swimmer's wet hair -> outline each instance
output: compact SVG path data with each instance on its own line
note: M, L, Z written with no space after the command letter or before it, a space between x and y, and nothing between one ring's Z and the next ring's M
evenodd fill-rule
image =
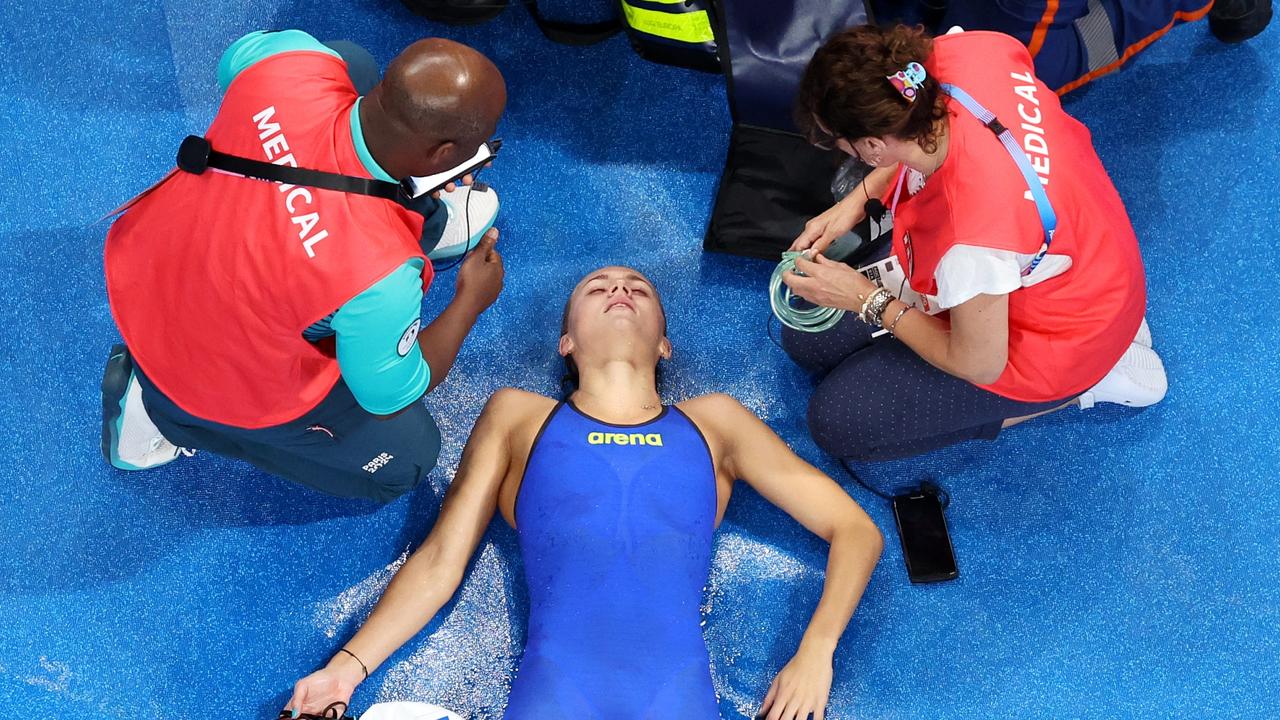
M914 62L924 64L931 55L933 40L922 27L893 26L885 28L867 25L849 28L829 38L815 53L806 69L798 90L795 114L797 125L812 141L824 135L818 122L835 136L852 142L862 138L888 136L917 142L927 153L937 150L937 122L947 115L945 97L936 78L928 75L914 102L909 102L887 78Z
M568 398L579 386L579 371L571 354L563 356L563 360L565 371L560 381L563 397ZM560 330L561 337L567 333L570 309L573 297L572 292L566 300L562 314L562 320ZM668 330L667 315L660 296L655 286L654 292L663 316L663 332L665 336ZM655 382L660 389L662 381L662 367L661 360L655 369Z

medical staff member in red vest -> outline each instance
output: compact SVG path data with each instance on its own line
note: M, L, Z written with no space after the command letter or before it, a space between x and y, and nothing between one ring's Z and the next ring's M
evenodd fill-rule
M174 173L131 205L113 225L106 240L105 265L110 307L126 344L113 348L103 383L103 453L114 466L132 470L154 467L182 456L182 449L200 449L247 460L260 468L332 495L389 500L414 487L435 464L440 444L439 428L419 399L446 377L469 330L502 289L503 265L495 247L496 193L481 184L453 185L411 207L384 198L257 180L224 172ZM231 44L217 67L224 100L205 136L218 152L295 167L387 181L445 171L468 160L493 133L507 101L503 77L490 60L468 47L437 38L415 42L391 62L380 82L370 55L349 43L324 45L302 31L254 32ZM431 258L457 256L474 247L458 271L455 297L432 323L421 329L421 301L434 276Z
M786 332L783 346L801 364L825 375L811 399L808 419L815 441L832 455L871 461L909 456L968 439L993 439L1003 427L1073 404L1085 409L1103 401L1143 407L1162 400L1168 385L1144 319L1146 296L1143 263L1125 207L1093 148L1088 128L1064 113L1057 96L1036 78L1028 50L1012 37L990 32L961 32L932 40L916 28L853 27L831 38L811 59L798 94L798 114L818 144L837 148L875 168L861 187L807 225L793 249L819 253L862 218L867 199L880 196L893 213L892 253L902 265L910 288L927 296L934 316L896 300L902 287L881 288L848 266L819 255L799 261L783 282L808 301L849 311L836 327L824 333ZM870 338L883 327L890 335Z

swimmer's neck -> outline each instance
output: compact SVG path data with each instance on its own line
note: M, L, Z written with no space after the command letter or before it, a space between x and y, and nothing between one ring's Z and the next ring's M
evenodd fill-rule
M646 421L656 415L661 402L656 389L655 368L640 366L626 360L611 360L596 366L580 368L579 387L571 397L574 404L585 413L604 422L626 424Z

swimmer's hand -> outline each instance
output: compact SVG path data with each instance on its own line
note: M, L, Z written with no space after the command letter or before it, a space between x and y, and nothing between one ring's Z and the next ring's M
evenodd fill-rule
M823 720L833 680L833 662L834 644L830 651L807 646L802 642L799 650L773 680L757 717L773 720L807 720L811 715L814 720Z
M866 217L864 190L858 188L844 199L821 214L808 221L803 232L795 239L789 249L796 252L812 248L814 253L821 253L837 238L848 232Z
M468 303L477 316L494 303L503 288L504 278L504 268L501 256L495 248L500 233L497 228L491 228L480 241L460 267L456 281L456 299Z
M359 666L352 667L345 655L339 654L326 667L301 679L295 684L293 694L284 709L296 717L301 713L319 714L332 704L338 702L348 704L355 688L363 678L363 672Z

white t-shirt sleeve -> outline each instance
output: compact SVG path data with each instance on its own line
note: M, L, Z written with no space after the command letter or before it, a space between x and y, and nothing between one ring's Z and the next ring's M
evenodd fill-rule
M1007 294L1022 287L1021 269L1024 265L1023 256L1014 252L961 244L951 247L940 261L935 271L938 304L943 308L948 309L964 303L980 294L997 295Z

